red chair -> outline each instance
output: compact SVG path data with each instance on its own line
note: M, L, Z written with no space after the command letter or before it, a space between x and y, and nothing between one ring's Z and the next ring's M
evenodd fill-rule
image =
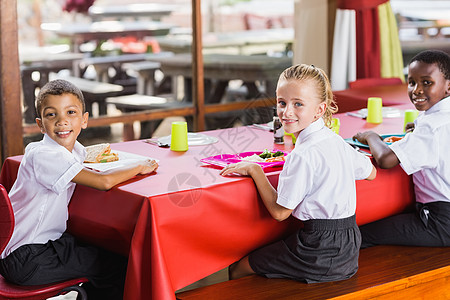
M47 299L47 298L65 294L71 291L75 291L78 293L77 300L84 300L88 299L85 290L79 285L89 281L85 278L79 278L51 284L32 286L23 286L12 284L0 275L0 299L16 299L39 300ZM0 253L2 252L8 243L12 235L14 226L14 216L10 200L6 190L3 185L0 184Z
M349 82L349 87L352 88L357 88L374 86L387 85L398 85L403 83L401 79L397 77L392 77L388 78L365 78L354 80L356 81Z

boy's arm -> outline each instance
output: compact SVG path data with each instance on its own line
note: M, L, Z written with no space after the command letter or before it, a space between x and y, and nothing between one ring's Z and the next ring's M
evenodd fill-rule
M372 155L380 168L384 169L388 169L393 167L399 164L400 162L398 158L395 154L389 147L382 139L378 134L372 131L367 131L362 133L358 132L352 139L356 139L361 143L369 145Z
M87 169L82 169L72 180L72 182L101 190L109 190L114 186L131 178L139 174L148 174L154 171L158 168L158 164L153 160L147 160L122 168L104 172L99 172Z
M241 162L241 163L229 165L222 170L220 174L224 176L229 175L235 173L242 175L247 175L251 176L256 185L260 196L264 204L272 217L278 221L282 221L288 218L291 214L292 210L277 204L277 192L270 183L267 178L264 172L259 164L248 162Z

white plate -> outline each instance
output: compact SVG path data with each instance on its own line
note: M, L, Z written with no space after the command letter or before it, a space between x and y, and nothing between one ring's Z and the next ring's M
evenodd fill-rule
M112 151L110 152L117 153L119 157L118 161L103 163L83 163L84 166L88 168L94 169L100 171L106 171L125 166L127 166L136 162L145 160L152 159L158 162L160 161L158 160L153 158L122 151L115 150L111 150Z
M218 138L199 133L188 133L188 146L196 146L212 144L217 142ZM166 144L170 145L171 141L171 135L167 136L166 136L158 138L158 142L162 144Z
M402 115L403 111L397 108L393 107L382 107L382 116L385 118L391 118L402 117ZM362 117L365 118L367 117L367 108L366 108L359 110L358 113L361 114Z

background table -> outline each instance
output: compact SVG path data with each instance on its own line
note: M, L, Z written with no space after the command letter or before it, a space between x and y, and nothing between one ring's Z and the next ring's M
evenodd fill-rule
M276 83L280 73L285 69L292 65L292 59L286 56L278 57L273 57L265 55L254 55L252 56L242 55L212 54L204 55L204 77L206 82L205 87L210 89L205 94L205 103L217 103L221 101L229 81L237 79L245 82L248 89L248 97L257 97L261 92L254 83L258 81L262 83L265 95L270 98L275 96ZM192 58L191 54L177 54L171 57L164 57L151 59L161 64L161 69L165 75L173 77L173 87L177 87L176 80L178 76L184 77L184 96L188 102L192 102L191 95L192 81ZM217 81L214 87L211 85L212 81ZM174 94L178 92L175 89Z
M291 28L279 28L275 29L253 30L230 32L206 33L202 35L203 51L204 54L218 53L223 54L230 54L249 55L266 53L271 52L285 52L289 51L294 38L294 30ZM192 34L169 34L169 35L156 38L162 50L177 53L191 53L192 38Z
M92 21L98 21L104 18L116 18L120 19L125 18L129 18L148 17L156 21L160 21L162 17L170 15L178 7L175 5L164 4L158 3L135 3L133 4L118 5L100 6L91 6L88 11L89 16L94 20Z
M61 37L66 37L71 39L72 48L75 53L80 51L79 47L82 43L93 40L100 41L118 37L133 36L139 39L150 36L151 37L164 35L168 34L173 25L163 23L154 21L138 21L134 22L124 21L98 21L100 22L84 23L70 23L66 24L58 23L45 23L41 24L41 29L52 32Z
M75 62L85 56L81 53L64 52L58 53L53 53L44 48L38 48L31 52L26 52L24 51L20 53L20 69L22 81L23 100L24 110L24 117L25 123L35 123L36 114L35 109L35 99L36 89L44 86L49 80L49 74L52 72L56 73L62 70L70 70L72 73ZM39 73L38 81L33 80L33 73Z
M219 141L215 144L204 146L193 146L186 152L175 152L139 141L113 144L111 148L160 159L160 166L156 174L137 177L104 192L81 186L76 187L69 209L69 230L78 237L89 242L128 256L129 260L124 299L175 299L175 291L206 276L224 268L257 248L280 238L297 229L300 224L292 217L282 222L275 221L266 210L251 179L247 177L221 177L218 168L202 165L200 159L211 155L277 148L287 150L293 149L287 137L285 145L273 145L273 133L248 127L239 127L206 132L205 134L217 137ZM411 180L400 167L387 170L379 169L377 178L373 181L357 181L357 223L362 224L400 212L413 202L413 194ZM9 190L15 179L21 156L7 158L3 166L0 181ZM344 115L340 115L342 132L348 135L365 127L365 120ZM383 131L390 132L398 130L402 120L398 119L394 122L384 124ZM273 185L277 187L279 170L266 174Z

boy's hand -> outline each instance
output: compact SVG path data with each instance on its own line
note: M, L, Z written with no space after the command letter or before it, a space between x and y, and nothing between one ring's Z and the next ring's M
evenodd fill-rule
M381 141L383 139L376 133L372 131L368 131L364 132L359 132L351 138L354 140L358 140L360 143L368 145L368 141L369 137L374 136L374 135L378 137Z
M405 132L407 133L412 132L415 128L415 126L413 122L409 122L411 123L407 123L405 126Z
M141 170L140 174L145 175L143 174L148 174L153 172L156 171L159 166L157 162L154 160L147 160L140 164L143 166L142 172Z
M262 167L258 164L250 162L240 162L235 164L231 164L227 166L223 169L221 170L220 175L224 176L232 174L237 174L247 176L251 176L252 171L257 170L255 169L260 168Z

